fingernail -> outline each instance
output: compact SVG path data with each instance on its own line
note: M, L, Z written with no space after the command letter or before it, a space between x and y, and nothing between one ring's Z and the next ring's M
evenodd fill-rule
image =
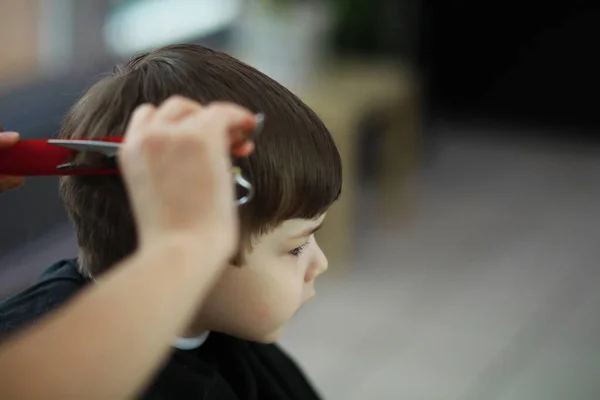
M233 155L238 158L244 158L250 155L254 150L254 143L250 142L246 142L241 145L233 150Z
M19 138L19 134L16 132L4 132L0 131L0 138L5 139L17 139Z
M264 113L260 112L256 114L255 115L255 125L254 129L249 138L249 139L253 139L257 137L261 132L264 126L265 117Z

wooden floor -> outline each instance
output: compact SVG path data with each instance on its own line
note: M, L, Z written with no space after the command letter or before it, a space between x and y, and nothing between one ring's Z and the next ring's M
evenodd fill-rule
M370 192L365 185L353 263L344 275L332 271L318 285L318 295L288 327L283 344L296 356L328 400L600 400L600 153L594 150L505 140L483 140L481 132L456 128L439 146L437 157L413 177L417 192L417 207L408 218L381 225L372 216ZM0 261L3 273L0 278L5 290L33 278L49 259L73 252L72 237L68 228L38 243L35 247Z
M567 149L560 145L542 145L527 141L475 139L483 132L471 131L464 135L451 135L440 147L434 163L416 175L418 207L407 221L398 221L393 228L382 229L365 214L359 232L355 261L349 274L320 283L316 300L294 320L284 341L329 399L358 400L459 400L600 400L600 152L588 149Z

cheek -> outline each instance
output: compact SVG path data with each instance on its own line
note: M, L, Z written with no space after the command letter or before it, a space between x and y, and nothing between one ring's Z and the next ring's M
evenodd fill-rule
M251 270L247 267L228 271L223 275L206 305L206 314L209 318L210 324L209 328L246 339L259 341L264 340L273 332L281 328L296 312L300 306L302 301L303 279L298 277L298 271L276 264L275 269Z
M295 273L283 273L267 277L263 277L260 281L256 281L251 289L252 294L248 300L249 312L252 315L254 320L264 325L277 325L285 322L296 312L302 301L303 282L302 277Z
M272 306L273 303L269 302L256 301L255 303L251 305L248 315L252 318L251 319L261 326L268 326L272 324L276 321L280 319L278 316L285 313L280 312L277 308Z

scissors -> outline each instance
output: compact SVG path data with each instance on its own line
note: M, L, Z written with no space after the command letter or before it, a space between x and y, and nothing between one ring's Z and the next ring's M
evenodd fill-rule
M117 161L118 152L125 137L111 137L98 140L60 139L45 139L23 140L11 147L0 151L0 175L33 176L99 175L115 175L120 174ZM248 203L254 196L254 187L242 174L241 167L233 166L232 171L237 185L244 189L244 195L234 201L237 206ZM86 164L75 163L70 161L78 153L95 153L97 162ZM264 124L264 114L260 113L256 115L256 127L246 140L252 140L261 132Z

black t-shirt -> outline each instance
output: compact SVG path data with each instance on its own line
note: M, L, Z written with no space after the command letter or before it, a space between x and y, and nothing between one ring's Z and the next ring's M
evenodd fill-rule
M237 339L223 334L211 333L205 343L197 349L189 350L174 350L168 362L154 379L142 397L144 399L244 400L316 400L320 398L295 363L277 345L265 345ZM76 260L64 260L52 266L44 273L36 284L12 297L0 302L0 336L13 332L27 325L42 315L60 305L89 282L78 273ZM61 362L57 359L57 368Z

